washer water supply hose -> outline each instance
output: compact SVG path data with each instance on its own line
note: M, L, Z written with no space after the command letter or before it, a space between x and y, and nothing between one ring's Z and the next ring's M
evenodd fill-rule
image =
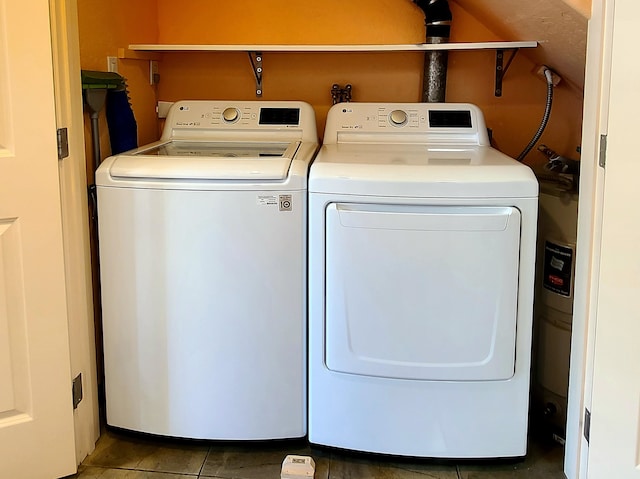
M544 67L544 75L547 82L547 99L544 114L540 125L534 136L529 143L516 159L521 162L522 162L525 156L528 154L535 144L540 138L546 127L550 117L553 99L553 88L554 88L552 71L549 67Z

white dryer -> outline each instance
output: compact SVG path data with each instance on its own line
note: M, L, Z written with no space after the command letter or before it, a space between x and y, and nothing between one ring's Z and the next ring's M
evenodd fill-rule
M298 102L181 101L173 104L159 142L106 159L96 171L98 199L107 422L111 426L161 435L205 439L247 440L304 437L307 429L306 403L306 248L307 174L318 145L314 111L309 104Z
M347 104L336 104L329 112L323 144L312 166L309 179L309 439L312 443L340 448L397 455L448 458L518 457L526 455L538 184L531 169L490 147L483 116L477 107L467 104Z

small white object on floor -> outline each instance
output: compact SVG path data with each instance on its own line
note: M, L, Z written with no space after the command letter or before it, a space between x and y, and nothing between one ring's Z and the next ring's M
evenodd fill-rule
M287 455L282 464L281 475L281 479L294 479L313 478L315 471L315 462L310 456Z

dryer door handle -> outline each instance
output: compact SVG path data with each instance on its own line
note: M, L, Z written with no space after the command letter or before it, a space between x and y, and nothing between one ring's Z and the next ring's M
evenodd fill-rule
M341 225L345 227L379 229L437 231L503 231L508 228L509 220L516 210L509 207L474 207L464 206L460 207L438 206L375 205L371 206L366 205L337 204L336 209L339 216Z

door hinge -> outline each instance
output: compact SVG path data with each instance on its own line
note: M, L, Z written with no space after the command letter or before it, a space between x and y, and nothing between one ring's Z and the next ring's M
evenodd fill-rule
M75 410L83 399L82 376L81 372L77 377L73 379L72 384L73 409Z
M68 132L67 128L58 128L57 131L57 141L58 155L58 159L61 160L69 156Z
M606 161L607 143L607 135L605 134L601 134L600 137L599 159L599 166L603 168L605 168Z
M584 421L583 432L584 430L584 436L587 442L588 444L589 442L590 436L590 432L591 414L589 410L585 408Z

